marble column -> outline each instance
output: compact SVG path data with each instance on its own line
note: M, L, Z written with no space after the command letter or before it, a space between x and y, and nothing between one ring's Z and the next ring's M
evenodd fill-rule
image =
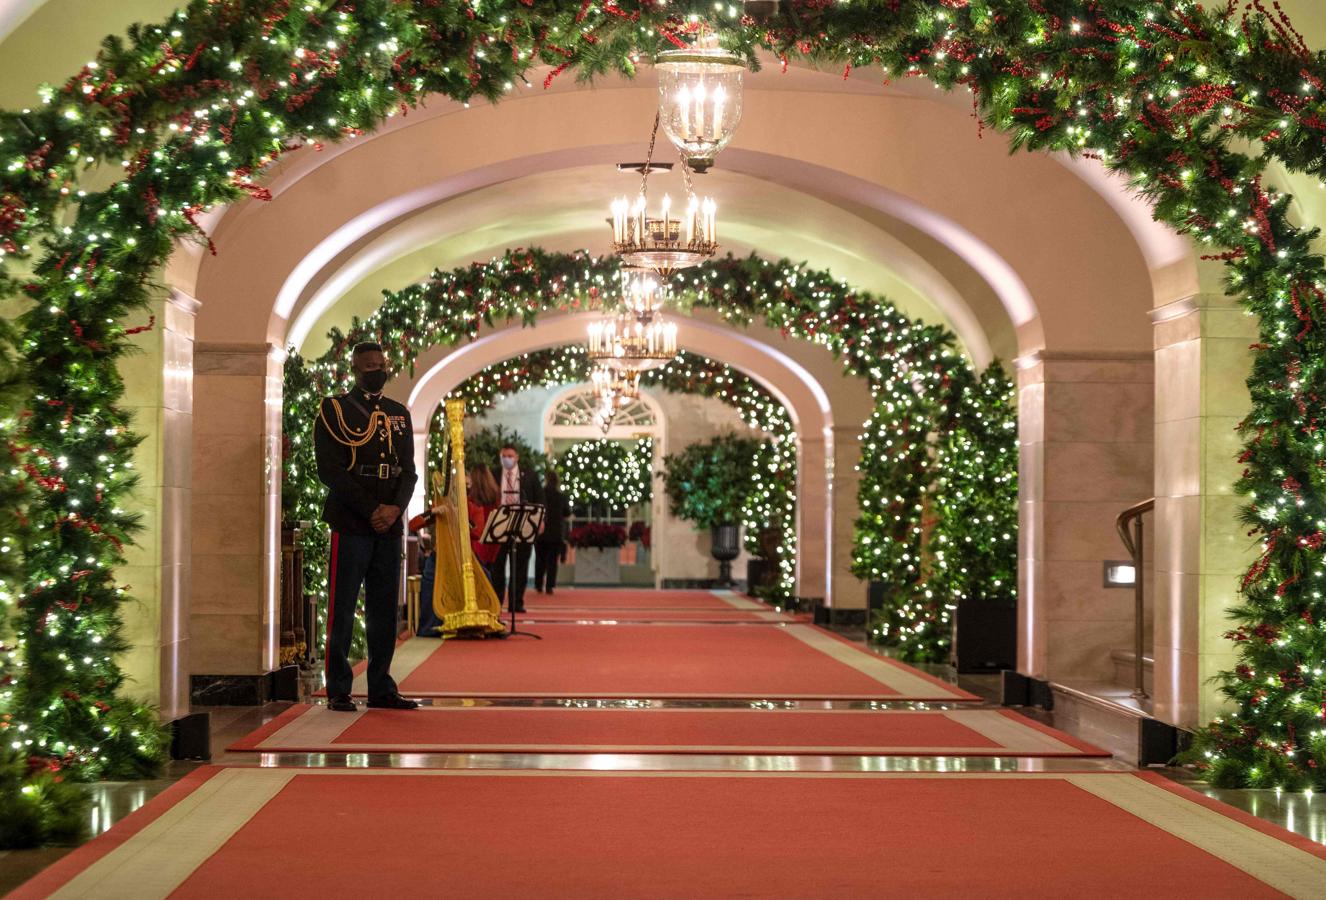
M116 573L135 601L124 606L125 635L131 646L122 659L129 694L159 707L163 719L167 721L189 712L188 681L190 658L191 535L190 500L193 397L194 327L198 301L174 291L168 297L153 302L150 313L156 324L133 338L139 352L125 357L118 368L125 385L124 407L132 413L134 430L145 438L135 451L134 462L139 478L131 506L142 513L143 529L126 550L126 563Z
M270 344L199 343L195 355L195 438L193 456L194 598L191 619L194 638L192 672L198 684L212 683L207 676L261 676L277 667L279 648L279 608L282 351Z
M1252 363L1249 345L1256 341L1256 321L1221 294L1201 294L1155 310L1156 384L1156 616L1154 714L1164 721L1191 728L1217 715L1222 703L1208 679L1235 664L1234 646L1222 636L1231 627L1226 612L1236 601L1240 579L1256 555L1256 545L1237 520L1241 498L1233 492L1240 473L1241 442L1235 428L1251 406L1246 383Z
M828 441L825 434L799 432L797 436L797 460L796 515L798 542L796 566L796 591L798 596L821 598L830 606L833 602L828 578L833 531L831 486L832 472L822 479L816 476L831 465Z
M1018 360L1020 469L1019 496L1019 670L1034 677L1061 682L1110 682L1113 676L1112 651L1133 646L1133 592L1103 587L1103 562L1127 558L1115 528L1115 517L1126 508L1153 495L1153 361L1150 354L1076 354L1043 352Z
M833 425L832 464L828 479L830 485L832 534L829 556L831 560L830 581L833 607L837 609L865 609L867 605L867 583L859 579L851 573L856 522L860 513L858 493L861 477L858 463L861 455L861 425Z

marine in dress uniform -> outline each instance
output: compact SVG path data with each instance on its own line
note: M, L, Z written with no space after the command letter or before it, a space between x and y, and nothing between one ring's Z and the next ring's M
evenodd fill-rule
M353 674L348 658L359 591L364 588L368 667L368 706L405 709L416 707L417 702L401 697L389 672L398 632L397 605L403 530L402 515L416 483L412 425L407 407L381 395L389 376L380 344L363 342L354 348L353 358L356 386L346 395L323 398L313 432L319 479L328 487L322 518L332 530L329 566L328 630L326 640L326 682L330 708L350 712L357 708L351 697Z

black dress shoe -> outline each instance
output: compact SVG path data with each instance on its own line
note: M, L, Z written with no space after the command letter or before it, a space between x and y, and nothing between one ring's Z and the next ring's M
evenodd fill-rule
M358 707L349 695L339 695L334 697L329 698L328 707L331 711L348 712L352 712L357 711Z
M418 702L411 699L405 698L398 694L395 694L388 697L377 699L370 699L367 704L369 708L402 709L414 709L420 706Z

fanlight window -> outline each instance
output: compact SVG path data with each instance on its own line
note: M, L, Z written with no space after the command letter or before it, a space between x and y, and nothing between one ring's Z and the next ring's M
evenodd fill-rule
M591 389L572 393L560 399L550 413L547 424L553 428L566 428L597 427L596 411L598 407L598 399ZM613 421L613 429L637 430L657 426L657 419L654 411L642 398L631 401L619 411Z

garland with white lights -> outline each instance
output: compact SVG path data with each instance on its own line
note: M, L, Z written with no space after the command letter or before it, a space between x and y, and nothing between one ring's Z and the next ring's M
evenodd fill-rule
M750 377L716 361L683 351L667 365L644 373L641 383L668 391L715 398L733 407L747 426L766 435L754 466L755 481L742 516L746 548L758 556L774 549L778 566L770 599L786 603L794 594L796 546L795 517L795 491L797 478L795 428L785 407ZM492 365L460 385L450 396L466 399L468 409L478 413L491 407L498 397L529 387L568 384L586 381L592 368L582 346L571 346L538 351ZM770 546L760 545L760 534L772 530ZM439 434L430 432L430 448Z
M786 334L823 345L840 358L846 371L868 381L876 406L863 441L853 570L859 577L884 582L889 605L874 635L912 661L946 660L952 619L947 604L928 588L922 511L939 473L931 435L946 433L958 418L972 372L947 329L908 320L891 304L804 265L728 256L675 274L670 292L677 305L709 307L738 328L756 319ZM514 319L532 325L542 313L596 305L620 279L616 259L520 248L485 263L434 273L428 281L384 294L384 302L366 321L356 321L349 335L333 328L328 353L290 377L286 400L291 439L307 457L288 466L306 474L302 508L315 508L322 489L313 476L308 431L319 394L343 390L350 384L349 349L361 340L379 340L398 367L411 367L425 348L473 340L483 328ZM795 437L784 410L755 468L770 475L749 497L745 520L747 545L758 552L761 531L772 525L779 531L778 588L771 600L788 601L794 582ZM493 367L457 394L486 407L496 395L541 382L555 373L565 382L585 380L589 370L582 350L579 355L542 357L544 369L532 369L522 357ZM683 390L734 398L758 417L770 401L764 391L722 391L736 376L709 369L715 386L703 389L704 378L688 377ZM317 592L326 579L315 556L306 553L310 590ZM672 390L675 363L650 377ZM984 485L971 485L972 493L984 493ZM293 356L287 367L306 365ZM1015 461L1005 477L1015 480Z
M758 542L761 531L772 529L778 567L771 599L784 603L793 595L796 551L795 492L797 478L795 429L786 408L762 387L747 376L713 360L683 352L665 366L645 373L642 382L668 391L712 397L732 406L749 427L766 435L755 468L757 479L743 516L747 548L756 555L766 551ZM323 489L317 478L307 423L321 395L307 363L293 354L285 366L285 406L286 448L282 496L285 519L310 521L312 529L304 533L304 582L306 592L315 597L326 596L328 531L318 520ZM500 397L526 388L586 382L592 367L581 345L542 350L493 364L466 380L447 396L466 400L467 414L477 416L491 408ZM427 455L431 467L440 466L446 442L441 406L430 425ZM318 367L324 377L336 379L337 365ZM495 440L521 441L517 435L499 436ZM466 441L493 434L485 429Z
M926 499L913 511L928 515L931 527L924 560L925 581L910 596L886 603L870 624L874 637L897 648L896 656L909 661L946 660L953 635L953 615L959 601L969 598L994 603L1017 602L1018 456L1015 386L997 361L976 379L962 369L952 373L961 397L942 427L934 457L935 479ZM882 428L873 440L882 442L891 431Z
M258 179L276 159L303 146L359 135L425 95L498 99L538 66L548 67L545 84L565 71L633 74L641 58L679 44L708 20L724 44L755 62L756 51L931 80L943 89L968 88L984 121L1027 149L1092 153L1129 177L1154 203L1157 217L1205 245L1227 265L1232 287L1261 323L1251 386L1253 408L1244 425L1246 520L1265 550L1244 581L1233 633L1242 661L1223 681L1235 711L1198 736L1201 758L1219 784L1326 788L1326 602L1322 595L1323 449L1317 433L1326 395L1322 257L1311 249L1315 232L1289 222L1287 196L1269 189L1264 177L1272 160L1292 171L1326 177L1326 62L1310 50L1284 17L1256 0L1204 7L1181 0L860 0L850 3L786 0L765 20L701 0L501 0L428 4L357 0L352 9L333 0L194 0L162 26L136 28L31 110L0 115L0 295L30 298L19 346L32 374L32 400L15 441L37 496L28 509L21 593L6 609L22 646L23 681L5 698L4 722L35 755L63 759L80 776L136 772L160 759L150 711L119 696L120 605L128 598L113 576L135 521L129 505L131 434L115 363L127 349L130 317L145 307L176 239L198 237L197 216L211 205L267 196ZM84 180L84 172L105 161L125 174L107 188Z
M643 438L630 445L619 440L601 439L579 442L569 447L558 456L557 467L561 474L562 490L573 505L606 503L610 508L631 508L652 498L653 462L653 439Z

